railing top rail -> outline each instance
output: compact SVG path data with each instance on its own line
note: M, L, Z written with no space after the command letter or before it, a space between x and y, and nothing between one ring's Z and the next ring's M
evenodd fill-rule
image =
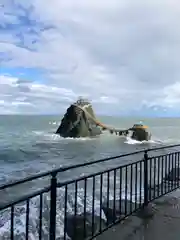
M144 151L148 151L147 152L159 150L171 148L178 147L180 147L180 144L175 144L177 145L168 145L160 147L150 148L144 149Z
M153 148L149 148L137 151L119 155L112 157L105 158L84 163L80 163L75 165L71 165L63 167L58 168L53 170L38 174L26 178L20 179L22 180L15 181L1 185L0 188L0 190L2 190L6 188L21 184L38 179L52 175L56 175L58 173L64 172L68 170L70 170L81 167L84 167L98 163L105 162L116 159L128 156L130 156L146 152L154 151L164 149L172 148L176 147L180 147L180 144L175 144L177 145L172 145L159 147Z

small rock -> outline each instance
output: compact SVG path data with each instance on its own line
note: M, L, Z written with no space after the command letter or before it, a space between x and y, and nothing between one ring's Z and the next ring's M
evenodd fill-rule
M109 224L118 219L121 217L124 217L130 213L137 208L138 208L139 205L136 206L134 202L132 202L129 200L120 200L122 201L116 200L115 203L115 208L114 205L114 200L110 200L108 205L107 202L104 202L102 208L105 214L107 219L107 223Z
M76 217L73 215L69 215L67 218L67 233L71 240L83 240L89 237L93 237L92 236L100 231L100 221L101 223L101 229L104 229L105 227L105 221L98 216L94 216L94 226L92 230L92 216L90 213L86 213L86 215L85 219L84 218L84 214L76 215ZM84 227L84 220L85 220L85 230Z
M149 203L148 206L145 207L140 209L135 215L140 218L143 219L149 219L153 217L155 213L155 211L154 204Z

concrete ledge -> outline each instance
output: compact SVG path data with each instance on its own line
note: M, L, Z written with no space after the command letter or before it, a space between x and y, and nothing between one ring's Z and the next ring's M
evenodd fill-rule
M123 240L170 240L170 239L175 240L180 240L180 198L176 198L171 195L169 195L157 200L152 204L149 204L148 208L145 209L145 211L142 210L131 216L119 224L111 228L96 238L98 240L120 239Z

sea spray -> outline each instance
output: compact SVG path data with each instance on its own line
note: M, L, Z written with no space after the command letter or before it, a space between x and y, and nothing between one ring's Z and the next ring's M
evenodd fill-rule
M40 200L40 196L36 196L29 200L29 217L28 240L35 240L39 238L39 232ZM26 232L26 218L27 202L22 202L14 205L14 240L25 240ZM65 202L64 204L65 196L65 187L57 188L57 203L56 207L57 211L56 222L56 237L60 239L64 236L64 224L65 208L64 210ZM42 239L47 240L49 239L49 235L50 193L43 193L42 196ZM10 239L10 235L11 217L10 208L7 209L0 212L0 239L5 240ZM75 191L74 184L68 184L67 206L66 210L68 215L74 215L75 209ZM77 195L77 214L84 214L84 188L82 187L83 181L78 182ZM86 199L86 213L92 214L93 197L92 196L92 179L87 180L87 190L88 188ZM100 216L100 192L99 175L96 178L96 186L94 206L94 216ZM107 199L107 178L106 173L103 177L102 200L104 203ZM123 184L123 188L120 189L120 187L116 189L116 194L115 194L117 201L121 197L122 200L125 199L125 195L124 182ZM109 200L113 200L114 195L113 188L113 177L111 174L110 179L110 185ZM139 187L136 198L135 196L135 192L133 192L132 201L136 199L140 200L139 195L143 196L143 189L141 189L141 194ZM128 187L127 195L126 199L130 199L130 190ZM102 210L101 215L102 219L107 220ZM117 178L117 185L119 182Z

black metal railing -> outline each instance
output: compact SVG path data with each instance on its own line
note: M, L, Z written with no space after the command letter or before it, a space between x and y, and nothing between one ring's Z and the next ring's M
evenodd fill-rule
M175 190L180 187L180 151L174 148L180 145L174 145L152 149L149 149L86 163L65 167L31 177L18 181L0 186L1 195L0 214L0 236L12 240L20 238L21 234L26 239L31 239L31 234L36 239L48 239L52 240L59 239L75 239L79 240L84 239L92 239L99 235L107 229L131 215L139 209L146 207L151 201ZM120 165L120 163L116 166L107 168L93 173L67 180L63 180L59 174L66 171L99 163L103 164L114 159L120 159L130 157L144 153L143 159L138 161L129 163L125 165ZM37 191L32 190L32 185L27 185L34 181L38 181L50 176L48 185L46 181L46 186ZM11 191L23 196L18 199L12 198ZM164 149L172 149L168 152L160 155L158 151ZM32 192L28 195L21 186L25 184L25 189ZM157 153L151 157L148 152ZM3 196L7 197L3 202Z

